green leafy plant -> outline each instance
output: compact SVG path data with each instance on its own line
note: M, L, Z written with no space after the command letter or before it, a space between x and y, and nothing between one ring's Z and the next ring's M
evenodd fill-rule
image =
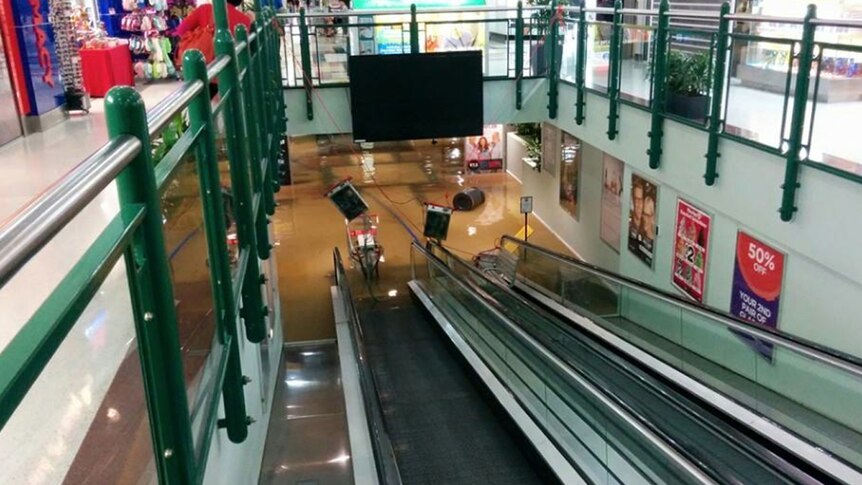
M539 159L542 153L541 138L542 136L540 123L524 123L520 124L516 124L515 127L516 134L526 143L527 152L529 157Z
M696 96L705 95L709 92L710 76L710 57L705 53L686 53L672 50L668 53L667 74L666 82L670 92L685 96Z

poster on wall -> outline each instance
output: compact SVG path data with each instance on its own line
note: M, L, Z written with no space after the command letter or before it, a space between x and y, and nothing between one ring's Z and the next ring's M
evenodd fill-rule
M563 131L562 134L560 173L559 201L562 208L574 218L578 220L578 193L582 146L580 140L567 132Z
M603 158L602 193L600 224L600 238L619 254L620 248L621 224L622 223L621 200L623 185L624 166L623 162L605 153Z
M778 325L779 308L785 256L781 252L744 232L738 231L730 310L735 317L772 329L777 329ZM739 333L762 357L771 361L773 354L773 344Z
M672 282L675 287L693 299L702 303L704 299L707 270L708 248L711 224L711 217L707 214L684 200L678 199L677 204L673 263Z
M658 190L655 184L633 173L631 183L631 194L628 236L628 249L639 259L652 269L653 266L657 217L657 204Z
M557 160L560 154L559 145L560 147L560 129L553 125L548 123L542 123L542 170L553 176L556 174Z
M490 171L495 172L503 169L504 159L503 125L499 124L492 125L484 125L482 136L473 136L465 138L464 158L466 167L469 172L486 172Z
M480 50L484 48L485 38L484 23L476 22L443 23L444 15L437 17L432 15L427 21L425 35L425 52L435 52L465 50ZM463 20L473 19L482 20L475 15L462 14Z

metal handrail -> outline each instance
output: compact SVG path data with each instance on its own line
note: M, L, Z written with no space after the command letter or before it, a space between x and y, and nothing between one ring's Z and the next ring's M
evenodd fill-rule
M25 264L96 197L102 190L106 188L143 148L139 139L129 136L124 136L110 141L78 165L55 185L34 200L14 217L0 228L0 287L4 286Z
M480 304L521 339L546 359L575 383L600 402L644 439L663 453L671 461L691 476L693 480L705 484L717 483L695 464L690 461L671 445L662 439L636 417L631 415L626 409L609 396L609 392L578 373L557 356L551 352L510 318L501 310L502 306L495 297L479 287L467 283L444 262L416 242L411 242L412 249L421 253L428 262L442 272L469 294L477 294L481 297L474 300ZM477 268L465 264L464 267L478 275L484 277Z
M688 311L707 318L738 331L750 334L756 337L823 363L831 367L836 367L862 379L862 359L810 341L775 330L758 326L712 308L686 299L631 278L617 274L599 267L504 234L501 241L508 241L524 247L555 260L578 268L621 285L643 292L660 300L683 308Z
M411 13L410 9L380 9L378 10L351 10L340 12L306 12L305 18L320 18L324 17L333 18L350 17L364 15L407 15ZM800 25L804 23L804 17L776 16L749 14L730 14L725 17L730 20L751 22L796 24ZM460 9L448 8L438 8L416 9L416 15L429 14L477 12L515 12L516 8L500 7L469 7ZM702 10L668 10L667 15L671 18L689 18L719 20L721 15L716 11ZM862 20L850 19L834 19L818 18L811 21L817 26L862 28ZM614 14L614 9L605 7L586 8L578 6L564 6L557 9L569 13L580 13L583 9L585 13ZM659 16L659 10L624 8L618 11L623 15L634 15L655 17ZM300 18L300 13L278 13L275 18L284 19L296 19ZM533 11L550 10L549 6L523 6L522 11Z
M198 80L191 82L186 82L179 88L167 96L147 113L148 129L151 138L161 132L180 111L188 106L192 101L204 88L204 84Z
M372 435L372 444L378 478L383 483L389 485L398 485L402 483L394 453L385 425L379 399L379 394L365 350L364 337L360 324L360 319L354 303L352 294L346 275L339 249L335 247L333 251L334 277L347 311L350 330L353 337L352 342L360 377L361 390L366 409L366 416L367 424Z

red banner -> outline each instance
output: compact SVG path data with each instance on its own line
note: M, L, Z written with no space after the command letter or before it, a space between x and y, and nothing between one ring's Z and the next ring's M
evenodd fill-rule
M708 244L711 221L711 216L679 198L677 208L672 284L687 295L699 302L703 302L707 275Z

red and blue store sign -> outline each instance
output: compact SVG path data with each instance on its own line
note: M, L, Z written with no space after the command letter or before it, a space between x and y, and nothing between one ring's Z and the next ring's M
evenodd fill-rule
M0 0L0 27L7 53L10 75L14 84L19 112L24 115L35 116L41 115L59 107L64 103L63 87L59 77L59 62L56 51L53 28L48 19L49 11L47 0Z

